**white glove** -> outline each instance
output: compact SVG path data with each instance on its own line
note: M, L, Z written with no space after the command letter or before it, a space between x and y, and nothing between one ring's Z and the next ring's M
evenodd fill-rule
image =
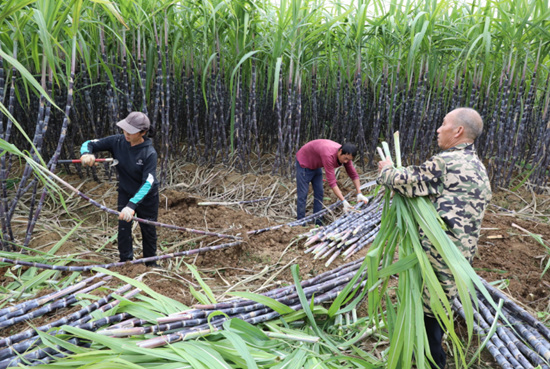
M357 195L357 203L364 202L366 204L368 204L369 201L368 198L360 193L358 194Z
M127 206L125 207L124 207L120 213L119 218L121 220L123 220L127 222L131 222L135 213L135 211L131 208Z
M344 208L344 212L347 212L353 209L353 208L347 200L344 200L343 203Z
M82 164L86 166L93 166L95 163L95 156L92 154L83 154L80 159Z

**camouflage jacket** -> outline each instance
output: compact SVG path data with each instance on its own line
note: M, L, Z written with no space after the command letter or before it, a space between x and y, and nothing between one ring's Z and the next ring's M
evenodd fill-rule
M476 251L481 225L485 210L492 196L489 179L485 168L477 155L473 144L460 144L434 156L419 166L411 166L400 169L396 169L390 166L383 168L377 180L378 183L388 186L397 192L407 197L429 196L439 214L448 227L447 234L465 257L471 263ZM457 294L449 274L447 267L440 256L424 237L422 244L443 286L450 298Z

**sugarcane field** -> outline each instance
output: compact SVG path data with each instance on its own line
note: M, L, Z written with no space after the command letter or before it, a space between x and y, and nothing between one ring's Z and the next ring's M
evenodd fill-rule
M389 368L550 369L550 8L548 0L427 1L423 0L2 0L0 12L0 369L21 367L54 368L274 368Z

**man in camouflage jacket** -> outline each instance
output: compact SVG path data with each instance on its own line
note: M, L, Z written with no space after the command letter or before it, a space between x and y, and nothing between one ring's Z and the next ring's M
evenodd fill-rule
M377 180L379 184L384 184L406 197L429 196L439 214L448 227L447 234L464 256L471 263L475 254L484 212L492 196L490 185L486 170L476 153L473 142L481 133L483 126L482 118L475 110L468 108L458 108L447 114L438 130L438 145L443 151L420 165L399 169L394 168L390 158L378 163L379 176ZM435 248L431 245L426 237L422 237L422 245L450 301L457 295L456 286L449 269ZM436 364L433 368L445 368L446 355L442 347L443 330L425 303L425 324L432 355ZM425 297L424 301L430 301Z

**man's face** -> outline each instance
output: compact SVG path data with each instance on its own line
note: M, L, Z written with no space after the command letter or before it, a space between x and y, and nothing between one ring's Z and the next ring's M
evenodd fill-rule
M338 160L341 164L345 164L349 162L349 161L353 161L353 156L350 154L342 154L342 150L340 148L337 155L338 156Z
M454 143L456 140L455 136L457 129L455 126L453 118L453 112L447 114L444 119L442 125L438 128L437 132L438 136L437 138L438 142L438 146L443 150L446 150L454 146Z

